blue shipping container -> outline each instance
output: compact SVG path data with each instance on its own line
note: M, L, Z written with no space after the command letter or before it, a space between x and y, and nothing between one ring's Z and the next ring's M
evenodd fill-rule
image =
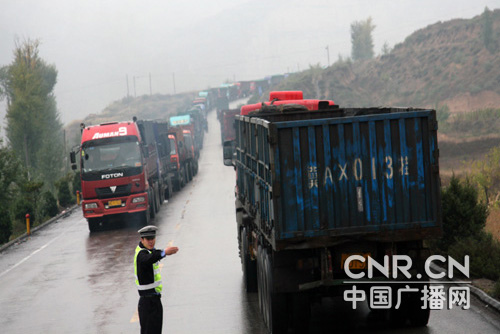
M360 109L339 109L334 113L314 112L264 116L238 116L236 121L237 133L237 175L238 195L246 210L255 217L264 233L274 248L286 247L278 244L318 238L327 239L331 242L344 237L355 237L383 241L415 240L439 234L441 230L440 189L437 138L437 124L434 110L397 109L381 108L375 109L364 108Z

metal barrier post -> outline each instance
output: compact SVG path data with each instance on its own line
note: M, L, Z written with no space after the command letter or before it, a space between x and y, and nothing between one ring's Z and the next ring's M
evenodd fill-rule
M77 189L76 193L77 205L80 205L80 193Z
M30 235L30 215L28 214L26 214L26 221L27 235Z

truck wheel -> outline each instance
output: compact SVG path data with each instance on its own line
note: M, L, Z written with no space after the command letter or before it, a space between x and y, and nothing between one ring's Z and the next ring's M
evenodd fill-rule
M292 322L295 333L308 333L309 329L309 324L311 312L310 307L310 303L309 296L304 293L296 293L289 296L291 300L292 308Z
M164 200L169 200L171 196L171 186L169 185L165 188L164 193Z
M163 203L164 203L166 194L166 187L163 186L163 182L159 187L159 198L160 208Z
M141 226L145 226L150 225L150 210L148 207L148 209L142 212L141 211L140 218L140 222Z
M193 176L192 171L192 164L191 162L187 164L186 169L187 178L187 182L190 182L191 181Z
M180 188L183 188L186 184L186 177L185 168L184 166L181 170L180 177Z
M181 173L178 171L176 174L176 176L174 182L174 191L178 192L179 191L181 190Z
M259 243L257 253L257 287L258 292L259 308L262 315L263 313L263 291L264 287L263 278L263 270L262 266L263 262L262 253L262 247Z
M271 257L264 248L262 256L263 258L263 275L262 279L264 284L263 295L263 305L264 313L263 311L264 320L268 328L271 333L287 333L287 312L286 295L274 292L274 286Z
M155 213L157 214L159 211L161 207L161 203L160 198L161 197L159 185L158 183L155 183L154 194L155 192L155 199L154 204L155 202Z
M243 278L245 286L247 292L257 292L257 266L256 261L251 261L251 256L249 252L247 232L247 228L243 228L241 234L241 238L242 242L241 243L242 247L240 253L242 257L242 262Z
M197 175L199 168L199 166L198 161L195 161L194 166L194 175Z
M418 294L414 294L416 295L411 294L407 300L408 304L407 306L408 312L408 318L410 325L416 327L420 327L427 326L429 320L430 314L430 310L428 307L422 310L422 302ZM424 285L420 285L422 286L418 286L420 292L423 290Z
M100 218L88 218L88 223L89 231L91 232L95 232L99 230L100 230L101 220Z
M149 208L150 218L153 219L155 218L156 212L155 207L154 209L155 203L155 193L153 189L151 187L148 192L149 194Z

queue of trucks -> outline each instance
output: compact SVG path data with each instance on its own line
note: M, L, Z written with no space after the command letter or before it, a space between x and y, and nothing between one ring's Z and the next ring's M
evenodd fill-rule
M242 107L234 122L235 138L224 142L224 164L233 167L236 173L235 199L236 227L245 288L249 292L258 292L259 305L265 323L271 333L287 333L291 327L297 333L307 333L311 304L324 297L347 296L360 290L369 298L379 282L393 288L404 288L410 292L430 285L423 266L429 252L423 241L438 236L442 233L436 111L429 109L394 108L341 108L328 100L304 100L301 92L272 92L269 101ZM422 307L421 295L414 293L397 294L393 289L391 300L392 307L380 311L384 317L399 325L426 326L430 309ZM386 272L393 273L395 264L388 259L404 255L412 260L411 276L386 277L383 270L360 283L351 277L367 277L369 258L382 265Z
M146 224L154 217L163 202L187 184L198 173L198 160L208 126L206 119L208 108L216 108L220 124L224 164L235 169L235 215L239 254L241 259L244 285L247 292L257 292L262 317L271 333L306 332L312 304L324 297L346 296L357 288L373 299L372 289L381 282L392 288L404 286L409 291L423 289L430 284L423 266L430 253L423 241L441 236L442 228L436 111L431 109L395 108L341 108L330 100L305 99L300 91L271 92L268 101L244 106L237 110L229 109L225 86L216 92L201 92L188 111L164 120L137 120L82 127L82 139L78 151L71 153L71 162L76 170L76 154L80 156L82 188L82 209L91 231L99 229L109 217L125 215ZM400 295L394 292L390 297L392 307L377 312L398 325L426 326L429 319L429 308L423 308L420 295L408 293ZM407 271L411 276L388 277L385 273L397 273L397 264L388 259L406 255L414 265ZM367 277L369 259L379 264L382 270L360 283L351 277Z
M198 173L198 161L203 143L203 134L208 129L206 123L206 104L197 98L189 110L177 116L173 116L166 120L139 120L135 118L131 121L106 123L90 126L81 125L81 142L78 148L70 153L70 158L73 169L80 168L81 178L82 211L91 232L101 229L114 220L134 221L142 225L148 225L155 216L164 202L188 183ZM77 167L77 154L80 158Z

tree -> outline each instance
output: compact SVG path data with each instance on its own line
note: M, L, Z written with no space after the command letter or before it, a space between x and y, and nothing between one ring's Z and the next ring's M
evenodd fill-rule
M374 48L372 36L372 32L375 28L375 24L373 26L371 16L365 21L356 21L351 24L351 32L352 52L351 56L354 61L361 60L372 59L374 55Z
M493 24L493 20L491 12L486 6L481 18L482 22L481 32L481 36L486 49L492 53L496 52L497 45L497 41L494 35Z
M40 216L44 218L49 217L53 217L58 214L58 210L57 201L53 194L49 191L46 191L42 194L40 203L41 205L40 212Z
M67 207L73 203L75 202L70 190L70 186L69 186L73 181L73 173L68 173L67 175L60 179L54 184L56 184L57 192L57 196L59 201L59 205L62 207Z
M14 191L13 189L20 176L20 163L13 151L8 148L3 146L2 140L0 138L0 243L4 243L8 241L12 232L12 224L9 209L11 207Z
M7 120L6 133L8 141L13 151L18 153L24 165L30 174L34 172L42 176L50 187L61 171L63 164L63 158L61 134L62 125L60 121L53 92L54 87L57 81L57 71L55 66L46 64L39 56L38 51L39 42L28 40L20 44L16 42L13 63L0 69L0 94L7 99Z
M12 223L10 219L10 215L8 210L7 207L4 207L0 205L0 244L2 244L8 242L12 233Z
M474 161L472 164L472 180L476 183L479 188L480 192L479 191L480 198L484 199L488 205L498 205L500 197L500 147L493 147L486 155L484 159Z
M477 191L467 179L462 184L457 177L453 175L447 188L443 190L442 195L443 236L439 243L441 249L445 251L457 240L467 237L477 237L484 227L486 222L488 210L487 205L478 201L478 195Z
M382 55L389 55L391 51L391 49L388 43L386 41L383 46L381 51L382 53Z

